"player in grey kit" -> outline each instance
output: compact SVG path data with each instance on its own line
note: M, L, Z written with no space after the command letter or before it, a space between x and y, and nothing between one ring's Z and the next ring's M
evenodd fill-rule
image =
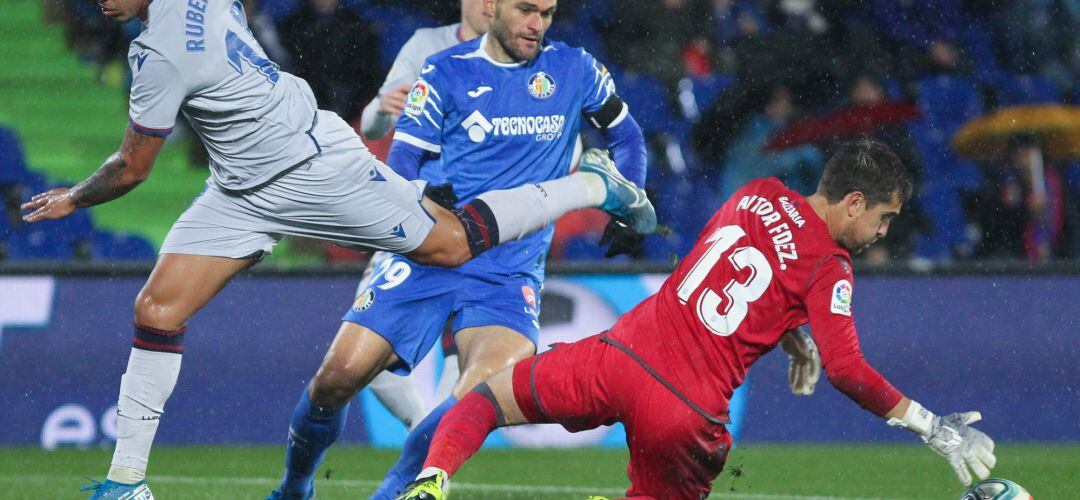
M403 109L406 97L416 79L425 60L430 56L452 46L475 38L487 32L488 20L483 14L483 0L461 0L461 22L439 27L418 29L400 50L384 82L379 90L379 95L364 108L361 118L361 131L367 139L379 139L387 135L392 129Z
M428 265L457 266L497 244L518 239L545 226L565 212L594 205L628 221L643 233L655 230L655 213L642 192L619 175L611 162L592 162L570 176L539 184L486 193L458 210L450 211L423 197L423 183L409 183L373 157L349 126L333 113L318 110L310 87L301 79L277 69L248 31L241 1L168 0L98 0L103 13L123 23L138 16L143 22L142 33L130 44L129 61L133 74L129 120L119 151L107 159L94 174L71 189L61 188L38 194L23 206L26 222L66 217L76 210L115 200L146 180L180 110L209 151L211 176L205 189L177 221L165 239L156 266L134 304L135 339L118 397L117 445L106 481L95 486L94 498L153 498L144 479L149 453L166 400L175 386L182 358L184 333L188 319L208 302L240 271L254 264L286 235L314 237L349 246L389 250ZM354 336L352 345L342 347L391 364L396 359L386 340L373 334Z

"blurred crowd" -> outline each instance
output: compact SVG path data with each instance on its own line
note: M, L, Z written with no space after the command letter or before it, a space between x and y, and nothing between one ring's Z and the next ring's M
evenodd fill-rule
M1080 0L592 0L562 4L547 37L585 48L612 71L620 94L644 129L650 148L649 191L671 236L648 238L639 258L665 260L688 249L705 220L733 191L752 178L776 176L803 192L810 192L837 142L868 134L890 144L919 179L915 196L886 239L861 256L874 262L1008 258L1042 261L1080 257L1080 158L1050 146L1049 141L1080 140L1080 123L1039 124L1042 110L1078 102L1080 91ZM456 22L461 17L455 0L243 0L250 27L274 62L309 81L322 107L355 121L364 105L375 95L397 52L416 28ZM52 15L67 23L70 47L103 71L126 58L126 42L138 34L138 24L119 26L107 23L92 0L50 0ZM587 212L560 222L553 259L597 259L603 254L595 245L604 223ZM1001 112L1025 113L1025 128L977 127L970 132L995 145L995 155L961 155L953 137L978 118ZM585 131L585 144L596 140Z

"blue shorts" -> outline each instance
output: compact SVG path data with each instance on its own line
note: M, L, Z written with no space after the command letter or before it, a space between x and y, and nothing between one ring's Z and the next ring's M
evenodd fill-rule
M388 340L399 360L390 370L398 374L407 374L418 364L440 338L447 319L453 315L453 332L472 327L503 326L520 333L537 345L539 335L540 283L529 276L486 274L419 265L400 255L395 255L379 264L376 274L342 319L368 328Z

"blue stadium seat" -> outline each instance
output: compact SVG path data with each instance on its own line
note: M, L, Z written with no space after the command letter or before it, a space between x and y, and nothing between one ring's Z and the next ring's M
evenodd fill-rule
M598 237L595 235L582 235L567 239L563 247L562 260L574 261L604 260L605 249L598 246Z
M917 197L932 226L928 232L920 235L916 252L921 256L933 259L949 259L954 250L968 245L966 230L967 221L959 199L960 193L980 186L983 182L982 170L975 164L956 156L950 145L951 137L965 122L982 114L982 97L975 84L966 78L953 76L930 76L919 81L917 104L925 116L910 127L914 141L924 162L923 186Z
M998 91L998 106L1010 106L1032 104L1050 104L1062 102L1062 97L1054 84L1047 79L1037 75L1005 74L994 83Z
M944 183L926 182L921 192L915 193L921 210L929 220L931 230L923 232L919 235L916 245L916 252L919 256L935 260L947 260L952 258L954 249L963 248L969 245L966 233L967 221L956 189Z
M435 23L430 17L418 14L414 10L402 5L388 6L382 6L362 5L354 9L361 17L378 25L381 33L381 41L379 49L381 59L386 71L391 66L401 48L418 28L435 26Z
M280 23L300 6L300 0L259 0L258 9L271 17L275 23Z
M608 59L605 44L596 31L587 23L574 19L566 19L568 20L553 23L545 36L550 39L563 42L572 47L582 47L601 63L607 64Z
M719 200L710 183L706 181L692 182L689 174L681 176L666 173L652 177L650 182L657 207L658 223L670 229L673 233L667 237L658 235L650 236L646 239L644 253L648 259L668 260L673 253L678 256L685 255L692 247L698 235L711 216L724 200Z
M6 259L11 260L69 260L75 258L75 253L71 244L58 233L46 227L36 225L26 226L13 232L6 245Z
M973 162L957 157L950 144L950 137L941 128L934 128L925 122L917 122L910 127L911 134L924 164L923 169L924 182L944 183L951 187L961 189L973 189L982 184L983 176L981 169Z
M105 231L95 231L93 234L92 245L90 249L90 258L94 260L123 260L127 261L140 260L154 260L158 256L153 246L148 240L139 236L113 233Z
M0 126L0 185L8 185L17 183L26 179L28 175L28 171L24 154L21 142L15 131L9 128Z
M648 75L630 72L616 74L616 68L608 67L615 77L617 91L620 96L630 107L630 111L647 136L663 132L671 132L676 125L671 105L671 99L667 91L657 79Z
M685 78L680 83L679 103L685 117L690 120L696 121L698 117L712 107L718 97L735 82L731 76L716 74L711 74L703 76ZM686 96L685 91L689 91L689 97L692 97L692 103Z
M966 78L946 75L926 77L920 80L918 87L917 104L924 115L923 121L933 128L940 129L946 136L950 136L965 122L982 114L983 110L981 94L975 84Z
M570 16L560 16L552 26L569 21L572 18L586 25L598 28L603 27L612 23L618 22L618 17L615 13L614 0L591 0L587 2L573 3L569 8L573 10Z
M63 219L45 220L28 225L21 225L10 230L9 258L26 259L58 259L74 257L73 249L77 246L89 244L94 231L94 226L89 210L79 210ZM33 195L58 186L49 182L42 175L29 171L27 177L18 185L21 189L21 202L28 201Z
M1005 72L999 63L995 50L994 34L987 24L977 20L973 22L960 33L961 37L960 41L973 65L973 75L980 83L991 84L1002 76Z
M4 203L0 203L0 242L7 240L11 235L14 229L11 225L9 217L13 216L14 214L9 215L6 204ZM0 192L0 196L4 196L2 192Z

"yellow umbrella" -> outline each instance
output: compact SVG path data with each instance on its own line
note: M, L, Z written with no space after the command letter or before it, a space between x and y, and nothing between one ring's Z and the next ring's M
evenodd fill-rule
M1080 158L1080 107L1060 105L1038 105L1034 106L1020 106L1004 108L992 114L973 119L965 124L952 138L952 146L959 155L978 161L995 162L1002 160L1012 137L1019 135L1037 136L1044 158L1051 160L1068 160Z

